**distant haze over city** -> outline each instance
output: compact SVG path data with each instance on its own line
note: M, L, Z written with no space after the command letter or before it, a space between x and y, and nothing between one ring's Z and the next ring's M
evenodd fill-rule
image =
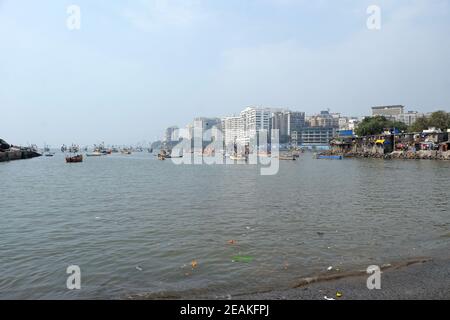
M370 107L401 104L409 110L425 113L437 110L450 111L450 2L445 0L377 0L381 12L380 29L368 29L368 8L374 1L230 0L150 0L113 2L104 0L43 1L22 1L0 0L0 137L13 144L49 144L53 147L74 143L85 145L104 142L117 145L134 144L162 139L166 128L173 125L184 127L196 117L220 117L237 115L248 105L290 109L312 115L328 109L346 116L360 117L373 114ZM76 5L80 10L80 29L70 30L67 23L69 5Z

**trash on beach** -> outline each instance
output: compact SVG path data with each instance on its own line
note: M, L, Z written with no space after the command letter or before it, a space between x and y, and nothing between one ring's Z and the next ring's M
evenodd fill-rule
M342 297L342 293L340 292L336 292L336 296L337 298L341 298Z
M198 266L198 262L195 260L194 259L191 263L191 267L194 268L196 268Z
M136 266L136 270L141 271L143 271L142 267L138 266Z
M329 298L326 296L324 296L324 299L327 300L331 301L332 300L336 300L333 298Z
M235 240L229 240L228 243L229 245L233 245L237 243L237 241Z
M239 262L250 263L253 259L252 257L248 256L235 256L232 258L232 262Z

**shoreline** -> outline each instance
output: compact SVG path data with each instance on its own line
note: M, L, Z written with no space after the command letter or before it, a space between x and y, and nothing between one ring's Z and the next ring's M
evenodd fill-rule
M450 258L417 258L394 264L381 266L381 290L368 290L366 284L368 276L364 271L359 271L333 274L301 279L296 285L288 289L238 295L232 298L239 300L324 300L331 298L335 300L433 300L437 299L444 300L450 300ZM338 292L343 295L339 298L335 296Z
M444 300L450 300L450 257L443 258L439 257L420 257L387 264L380 264L381 274L381 290L369 290L366 283L368 276L366 270L334 271L317 274L309 277L300 278L289 287L281 289L272 289L253 292L217 296L212 294L200 293L205 289L198 289L196 293L178 292L168 292L131 294L123 298L133 300L195 300L199 301L206 300L311 300ZM342 296L337 297L338 291Z

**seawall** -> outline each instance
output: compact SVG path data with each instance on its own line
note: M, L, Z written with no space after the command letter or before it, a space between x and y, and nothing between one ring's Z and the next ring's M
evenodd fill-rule
M28 159L32 158L39 157L42 155L32 150L10 150L8 151L0 151L0 162L3 162L17 160Z

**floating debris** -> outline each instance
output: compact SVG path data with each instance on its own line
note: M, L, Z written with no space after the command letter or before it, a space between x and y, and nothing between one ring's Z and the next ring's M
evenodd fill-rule
M324 296L324 299L327 300L331 301L332 300L336 300L333 298L329 298L326 296Z
M332 271L333 269L332 265L331 267L330 265L327 269L327 271Z
M249 256L235 256L232 258L232 262L240 262L249 263L254 260L253 259L253 258Z
M191 267L194 269L195 268L197 268L198 264L199 263L195 260L194 259L191 263Z
M340 292L336 292L336 296L337 298L341 298L342 297L342 293Z
M143 271L142 267L138 266L136 266L136 270L141 271Z
M237 243L238 242L234 240L230 240L229 239L228 244L233 245Z

